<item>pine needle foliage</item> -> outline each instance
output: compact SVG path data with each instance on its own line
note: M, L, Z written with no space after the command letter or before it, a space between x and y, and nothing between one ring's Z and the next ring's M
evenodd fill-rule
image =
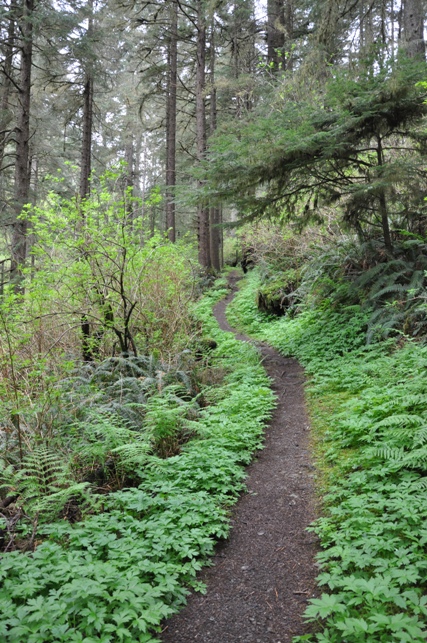
M335 71L324 86L313 90L313 86L306 88L298 77L293 84L288 78L245 124L240 123L217 134L212 142L204 173L207 188L204 197L226 199L241 213L242 221L270 217L281 220L296 221L302 226L322 217L322 209L329 206L338 207L343 221L364 240L381 235L388 253L393 247L389 226L390 221L397 227L416 232L425 215L425 181L424 170L425 134L422 124L427 112L424 85L416 82L424 79L426 66L402 59L376 68L375 64L359 72L355 79L350 72Z

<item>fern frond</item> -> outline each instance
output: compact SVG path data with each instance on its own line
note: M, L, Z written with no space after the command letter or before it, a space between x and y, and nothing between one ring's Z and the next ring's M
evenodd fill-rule
M383 459L388 461L403 462L403 457L404 459L405 452L403 448L394 448L386 446L375 448L372 451L375 456Z
M427 444L427 426L424 426L416 432L413 443L414 445L415 446Z
M409 286L396 283L385 286L377 292L370 293L370 299L373 300L378 299L383 296L388 294L395 293L406 293Z
M425 278L424 270L415 270L409 282L408 286L408 290L418 290L422 288L424 286Z
M414 489L416 489L420 491L424 491L427 490L427 477L422 477L414 481L412 485Z
M384 309L382 308L377 308L371 315L371 316L368 323L370 328L371 327L375 326L374 325L379 323L379 319L384 315Z
M143 389L141 385L141 381L132 377L122 377L106 387L106 392L114 396L119 395L123 398L131 398L138 403L143 404L146 402L146 398L143 392Z
M408 394L401 398L401 404L403 408L411 408L421 406L421 410L424 411L427 404L427 395L423 394Z
M404 425L409 426L414 426L423 424L425 422L424 418L418 415L412 414L407 414L401 413L386 417L375 424L375 428L385 427L402 426Z
M412 450L411 452L407 453L402 462L403 466L410 468L423 469L427 469L427 446L423 445L421 448Z
M0 458L0 491L4 490L8 496L11 492L16 492L15 481L15 469L13 465L8 463L4 460Z
M58 515L65 505L72 497L86 495L89 484L85 482L76 482L72 479L68 464L54 451L45 445L38 445L29 453L24 458L21 469L13 473L12 487L19 496L16 504L22 507L27 515L39 515L41 520L47 520Z
M361 288L372 282L375 277L380 274L384 272L386 268L386 264L382 263L379 263L370 269L364 272L358 277L356 281L356 285Z
M148 440L146 441L141 440L139 441L122 445L112 450L112 453L118 456L118 465L126 469L135 466L142 466L148 461L150 453L152 452L152 448L151 444Z

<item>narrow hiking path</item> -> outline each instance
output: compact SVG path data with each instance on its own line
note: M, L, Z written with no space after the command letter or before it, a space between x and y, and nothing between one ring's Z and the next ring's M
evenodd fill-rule
M265 368L272 380L272 387L278 397L278 405L266 430L264 448L247 470L247 491L233 508L231 536L227 541L218 545L212 567L204 569L199 578L208 585L207 595L192 594L183 610L166 622L161 638L163 643L289 643L293 636L311 631L301 618L308 599L316 593L314 556L317 550L317 538L305 530L315 516L313 481L313 468L308 451L309 429L304 400L302 369L295 360L283 357L269 346L263 345L261 349ZM233 297L239 276L236 272L230 276L231 293L215 306L214 313L222 330L235 332L229 325L225 316L226 307ZM245 336L235 333L238 339L247 340Z

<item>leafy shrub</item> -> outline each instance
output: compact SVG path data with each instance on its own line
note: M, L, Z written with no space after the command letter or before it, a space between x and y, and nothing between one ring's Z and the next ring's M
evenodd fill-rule
M81 436L83 423L90 424L94 416L106 418L122 429L140 430L145 417L144 408L149 397L172 384L181 386L183 399L194 398L199 392L195 380L188 374L194 370L187 352L200 332L189 309L193 300L197 278L192 266L194 251L190 243L183 241L173 245L160 235L144 239L144 222L140 211L129 212L129 194L119 199L107 189L107 185L119 177L114 173L107 173L93 189L91 197L81 204L51 192L41 208L25 210L34 234L33 255L19 294L11 286L5 288L0 302L0 448L15 467L21 466L26 451L43 444L69 453L74 434ZM75 424L74 431L68 431L66 445L61 444L62 429Z
M107 359L98 364L88 362L56 384L59 393L56 397L57 403L51 405L50 413L52 417L48 438L41 435L27 439L26 452L21 462L11 447L4 454L4 460L0 465L0 496L18 496L8 511L10 515L8 523L21 532L26 530L26 523L36 518L36 523L43 523L59 516L64 507L71 501L75 507L69 517L74 519L88 503L89 483L93 491L107 492L138 483L141 472L153 452L165 457L179 452L181 445L195 433L185 422L197 420L199 412L198 389L193 372L194 360L189 352L168 366L151 357L139 356L120 356Z
M226 292L221 289L211 292L198 306L197 313L209 338L213 338L218 345L211 359L225 364L227 374L217 397L217 403L202 410L198 419L185 419L197 437L182 445L181 453L170 458L146 457L138 472L140 483L138 488L124 489L102 496L103 512L71 525L64 520L42 527L43 542L31 553L13 552L3 555L0 564L0 639L6 643L47 643L95 641L133 643L137 641L155 643L153 632L159 631L159 623L183 604L189 587L204 590L194 577L212 551L215 539L225 537L228 532L228 506L234 502L243 486L244 467L254 450L261 447L264 422L270 415L274 399L256 350L249 344L236 341L232 334L221 332L211 313L212 304ZM147 415L155 433L158 400L154 398ZM111 441L115 432L98 425ZM167 395L175 396L175 385L167 389ZM172 423L168 416L165 421L168 435ZM177 401L172 414L183 406ZM184 420L179 413L174 422Z

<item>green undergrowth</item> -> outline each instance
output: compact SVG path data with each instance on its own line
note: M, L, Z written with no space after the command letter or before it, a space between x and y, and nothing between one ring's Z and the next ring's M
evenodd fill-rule
M318 578L322 596L311 601L304 616L314 623L316 634L299 637L294 641L317 641L321 643L419 643L427 639L427 555L427 393L425 376L427 365L427 347L407 339L389 340L365 346L366 318L360 307L307 309L294 319L272 319L258 312L254 303L258 279L255 273L250 276L232 304L229 319L232 324L278 348L285 354L297 357L310 377L308 392L314 424L322 427L322 454L319 466L324 475L327 490L323 502L323 516L311 527L320 537L322 549L318 556L321 572Z
M220 330L212 314L212 305L226 293L223 281L198 304L196 314L203 325L206 336L218 343L210 357L213 367L222 369L227 375L219 387L206 387L204 394L210 405L203 409L197 422L196 438L184 445L180 454L170 458L148 457L138 474L141 484L136 488L124 489L102 497L103 506L100 512L72 525L63 520L41 528L38 533L42 538L32 554L16 551L2 555L0 566L0 640L6 643L94 642L155 643L161 620L181 608L190 587L203 592L203 585L196 580L196 574L213 552L215 541L227 536L229 528L229 509L244 488L244 465L248 465L254 451L262 446L263 427L274 405L274 398L257 352L252 345L236 341L232 334Z

